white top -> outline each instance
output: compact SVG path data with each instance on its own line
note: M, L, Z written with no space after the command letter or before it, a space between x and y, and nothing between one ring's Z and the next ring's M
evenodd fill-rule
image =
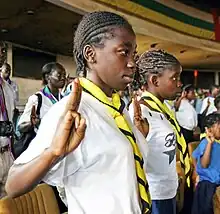
M27 103L26 104L24 111L20 118L18 122L18 126L19 125L24 122L29 122L31 114L32 107L34 104L37 110L38 103L38 99L37 95L33 94L35 95L30 96ZM54 105L49 98L44 95L41 91L39 91L35 93L38 93L42 95L42 105L40 109L40 118L41 120L44 116L53 105Z
M187 99L182 99L178 111L176 113L176 118L180 126L186 129L191 131L195 128L197 127L198 123L197 113L193 106L190 103Z
M216 98L212 97L207 97L203 100L202 107L200 113L201 115L203 113L206 108L208 104L207 105L208 102L208 98L210 102L210 105L207 112L206 116L216 111L217 111L217 110L214 104L214 99Z
M15 99L13 90L9 84L5 81L3 79L3 81L2 85L5 99L6 107L8 115L9 121L12 121L13 117L13 115L15 107ZM0 137L0 147L3 147L9 144L9 142L10 142L8 138L4 137ZM1 110L0 113L0 121L3 121L3 116Z
M164 116L163 114L153 111L152 111L144 105L140 105L142 112L142 116L148 120L149 126L149 132L147 136L146 141L148 145L148 158L146 163L147 171L146 169L147 174L146 174L149 185L149 188L152 200L163 200L172 198L176 196L178 185L178 179L176 169L176 137L173 129L168 120ZM130 105L129 112L132 119L134 114L133 109L133 105Z
M83 141L75 151L71 153L51 169L43 180L50 184L63 187L64 185L67 198L69 214L141 214L139 203L139 194L137 190L137 182L134 158L132 146L126 137L121 133L116 125L114 120L108 111L106 107L90 95L83 92L79 110L82 116L86 119L87 127L85 137ZM45 116L42 121L36 137L25 152L15 161L15 164L26 163L32 160L50 146L51 142L56 131L57 125L66 105L69 95L53 106ZM147 151L145 139L137 129L133 127L125 108L124 113L132 127L144 159L146 160Z

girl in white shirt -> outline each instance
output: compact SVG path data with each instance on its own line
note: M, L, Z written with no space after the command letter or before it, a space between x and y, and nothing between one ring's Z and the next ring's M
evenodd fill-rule
M9 174L7 185L7 191L10 196L16 196L28 191L42 179L48 183L64 187L66 192L69 214L139 214L147 214L151 212L151 202L144 170L147 150L145 141L140 132L132 125L125 107L118 94L113 90L123 90L132 82L135 69L134 57L136 52L136 37L130 24L122 17L114 13L99 11L85 15L79 25L75 33L74 44L74 51L78 73L87 77L74 81L72 92L52 107L42 121L37 135L29 147L16 161Z
M31 112L34 105L36 110L37 109L38 103L38 96L35 94L29 97L28 101L26 104L24 111L19 120L18 125L18 130L21 132L26 132L34 128L39 126L41 120L51 107L62 98L62 96L59 92L59 90L63 88L65 83L66 76L66 72L64 67L60 64L55 62L51 62L43 66L42 71L42 82L44 86L40 91L36 92L36 93L41 95L42 99L42 104L40 108L40 115L36 115L36 117L35 118L31 118Z
M180 75L182 70L180 63L175 57L161 50L154 50L143 53L140 57L137 63L137 70L142 81L145 80L142 84L142 88L148 88L142 94L141 102L139 100L143 118L147 119L149 126L148 133L143 133L146 138L149 150L147 162L147 177L149 184L150 193L152 198L152 214L176 214L176 197L178 185L178 179L176 169L176 152L177 146L182 148L181 159L185 169L185 173L189 173L190 170L189 159L186 149L186 144L184 139L180 133L180 128L177 123L175 117L164 102L166 100L174 100L181 91ZM131 118L136 118L131 105L130 110ZM185 152L187 155L187 160L183 159Z

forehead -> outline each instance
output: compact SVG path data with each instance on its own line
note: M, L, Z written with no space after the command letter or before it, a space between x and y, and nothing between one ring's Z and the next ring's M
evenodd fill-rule
M124 46L128 47L133 48L135 49L137 45L136 44L136 37L133 31L130 30L123 27L116 27L111 30L112 37L110 38L112 39L106 39L105 42L105 47L107 48L120 46Z
M180 76L182 71L181 66L179 65L175 65L177 66L173 66L170 68L165 69L162 73L162 76L172 77L173 76Z

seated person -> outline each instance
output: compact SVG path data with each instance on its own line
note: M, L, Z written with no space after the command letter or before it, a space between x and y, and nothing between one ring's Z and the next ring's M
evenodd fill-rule
M220 152L220 114L212 113L205 118L204 122L206 133L206 137L201 140L201 142L197 148L193 153L193 157L197 162L196 170L199 176L199 182L196 188L195 192L193 205L192 212L194 214L213 214L213 207L212 203L213 199L213 195L215 194L216 188L220 183L220 160L219 156Z

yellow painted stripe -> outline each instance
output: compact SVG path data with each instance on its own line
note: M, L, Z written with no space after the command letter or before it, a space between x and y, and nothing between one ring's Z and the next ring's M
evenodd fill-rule
M183 33L197 37L211 40L215 40L215 33L212 31L207 30L187 24L184 23L176 20L172 18L166 16L162 14L152 10L148 8L146 8L133 2L126 0L119 0L121 1L113 0L92 0L101 3L106 4L109 6L113 7L117 10L119 10L129 14L131 14L146 20L147 21L153 22L158 24L175 30ZM173 35L174 37L174 41L175 39L175 35Z

